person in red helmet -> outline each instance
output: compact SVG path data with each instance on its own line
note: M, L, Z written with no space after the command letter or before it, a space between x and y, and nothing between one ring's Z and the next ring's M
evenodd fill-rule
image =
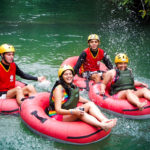
M113 66L109 59L107 54L106 53L103 49L99 48L100 42L99 36L95 34L92 34L88 36L88 45L89 47L84 50L83 51L80 55L74 68L76 74L77 73L78 75L79 71L80 67L81 67L82 76L88 79L93 80L97 83L100 82L103 77L103 73L100 69L99 71L100 61L103 61L105 65L106 65L108 69L112 69L113 67Z
M116 99L126 99L132 104L138 107L140 109L138 110L143 110L144 106L148 103L146 101L142 102L139 101L139 98L143 97L147 99L148 100L150 100L150 91L146 88L148 88L148 85L144 83L136 81L134 81L134 77L133 77L131 69L128 68L128 59L127 55L123 53L120 53L116 55L115 60L116 68L113 69L108 71L105 76L103 81L102 81L100 94L104 94L105 92L106 87L109 82L111 83L110 91L110 95L111 95ZM135 89L136 86L140 86L145 87L140 89Z
M20 105L23 100L24 100L26 95L29 96L35 95L36 94L36 90L35 89L32 85L28 85L22 88L18 86L19 87L15 87L16 75L20 76L22 78L30 80L40 81L40 82L45 80L45 77L41 76L42 77L35 77L31 75L29 75L23 72L14 61L14 57L15 49L12 45L6 44L2 44L0 47L0 53L1 57L0 66L0 98L5 99L15 98L16 96L17 103Z

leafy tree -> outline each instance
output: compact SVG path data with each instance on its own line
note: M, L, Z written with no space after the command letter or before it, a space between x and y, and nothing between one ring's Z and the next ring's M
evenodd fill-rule
M150 0L112 0L113 2L118 4L118 6L128 7L126 8L130 9L135 10L139 16L140 16L144 19L150 20Z

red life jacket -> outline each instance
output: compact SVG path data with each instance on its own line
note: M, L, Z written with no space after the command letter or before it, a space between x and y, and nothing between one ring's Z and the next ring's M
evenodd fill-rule
M15 87L16 75L16 67L15 63L11 63L8 70L7 71L1 63L0 64L0 91L7 91Z
M98 71L100 66L100 61L103 59L104 55L104 51L102 49L98 48L98 51L96 56L94 57L89 48L88 48L84 50L86 53L86 59L84 63L83 62L83 66L82 70L83 68L82 72L89 71Z

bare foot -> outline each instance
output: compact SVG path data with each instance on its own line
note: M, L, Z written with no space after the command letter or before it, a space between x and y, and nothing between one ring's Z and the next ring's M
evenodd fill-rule
M101 122L103 122L107 123L113 121L113 120L117 120L117 118L113 118L115 119L106 119Z
M113 119L108 122L102 122L101 128L105 130L106 131L107 131L112 128L116 125L117 119Z
M147 101L145 101L141 103L138 105L139 110L141 111L145 108L144 107L147 103Z
M112 119L105 118L100 121L102 122L108 122L112 120Z

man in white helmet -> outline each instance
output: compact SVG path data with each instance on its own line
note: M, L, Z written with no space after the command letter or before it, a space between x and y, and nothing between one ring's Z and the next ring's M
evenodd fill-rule
M29 75L25 73L21 70L20 69L16 63L14 63L14 56L15 50L13 46L8 44L2 44L0 47L0 53L1 57L0 66L0 98L4 99L6 98L8 99L16 97L17 103L20 104L25 99L25 95L31 96L37 93L36 92L35 88L31 85L28 85L22 88L20 87L15 87L16 75L20 76L22 78L29 80L41 81L45 80L45 77L41 76L42 77L35 77L31 75Z
M100 61L102 60L109 70L110 69L114 68L108 57L105 51L100 48L99 49L100 41L99 36L95 34L92 34L88 36L88 45L89 47L84 50L83 51L79 57L79 58L74 68L76 74L77 73L78 75L79 71L79 69L82 65L82 76L91 80L93 80L97 83L100 82L103 77L103 71L102 73L99 69Z

